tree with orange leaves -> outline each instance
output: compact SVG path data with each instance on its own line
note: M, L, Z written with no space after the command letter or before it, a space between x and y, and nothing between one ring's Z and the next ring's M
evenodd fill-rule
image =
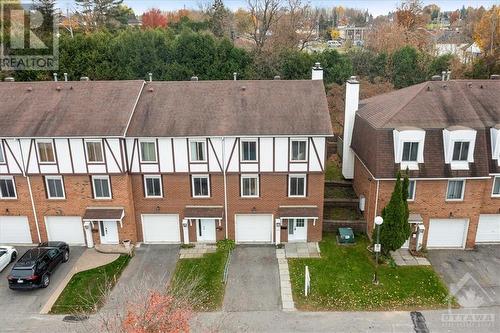
M167 18L159 9L153 8L145 12L142 16L142 24L143 28L156 28L160 27L163 28L167 27Z
M491 55L496 51L500 50L500 6L493 5L491 9L486 12L475 25L474 30L474 41L478 44L480 48Z

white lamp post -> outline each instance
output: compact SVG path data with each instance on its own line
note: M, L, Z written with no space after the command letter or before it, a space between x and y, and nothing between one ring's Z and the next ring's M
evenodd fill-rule
M377 236L376 243L374 246L374 250L376 254L376 266L373 281L374 284L378 285L379 281L378 280L378 274L379 258L379 254L381 250L380 239L380 227L383 223L383 218L380 216L376 216L374 220L376 229L377 229Z

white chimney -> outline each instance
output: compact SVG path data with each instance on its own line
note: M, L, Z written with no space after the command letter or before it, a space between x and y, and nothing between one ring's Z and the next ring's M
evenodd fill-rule
M359 101L359 83L357 80L356 76L352 76L346 83L345 111L344 122L343 147L342 164L342 173L345 179L353 179L354 175L354 154L350 147L351 146L353 129L357 109L358 111Z
M323 80L323 70L319 62L316 62L314 66L312 68L312 80Z

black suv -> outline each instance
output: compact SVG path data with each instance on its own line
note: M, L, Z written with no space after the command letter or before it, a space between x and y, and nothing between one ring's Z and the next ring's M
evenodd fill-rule
M37 247L29 250L15 263L10 274L7 278L9 282L9 289L23 289L46 288L50 283L50 275L61 262L65 262L69 260L69 246L63 242L47 242L41 244Z

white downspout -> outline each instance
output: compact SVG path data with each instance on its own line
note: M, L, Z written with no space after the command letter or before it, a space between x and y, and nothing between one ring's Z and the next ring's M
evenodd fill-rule
M23 177L25 177L27 180L31 203L36 227L38 239L38 243L41 243L41 237L38 220L37 215L36 208L34 200L33 195L30 179L30 177L26 175L25 171L27 167L26 167L23 153L22 148L20 141L20 139L17 139L18 142L21 155L22 163L23 167L22 171Z
M221 137L222 145L222 161L223 175L224 195L224 210L225 230L225 238L228 239L228 223L227 218L228 214L227 201L228 203L227 196L227 182L226 175L225 154L225 137Z

